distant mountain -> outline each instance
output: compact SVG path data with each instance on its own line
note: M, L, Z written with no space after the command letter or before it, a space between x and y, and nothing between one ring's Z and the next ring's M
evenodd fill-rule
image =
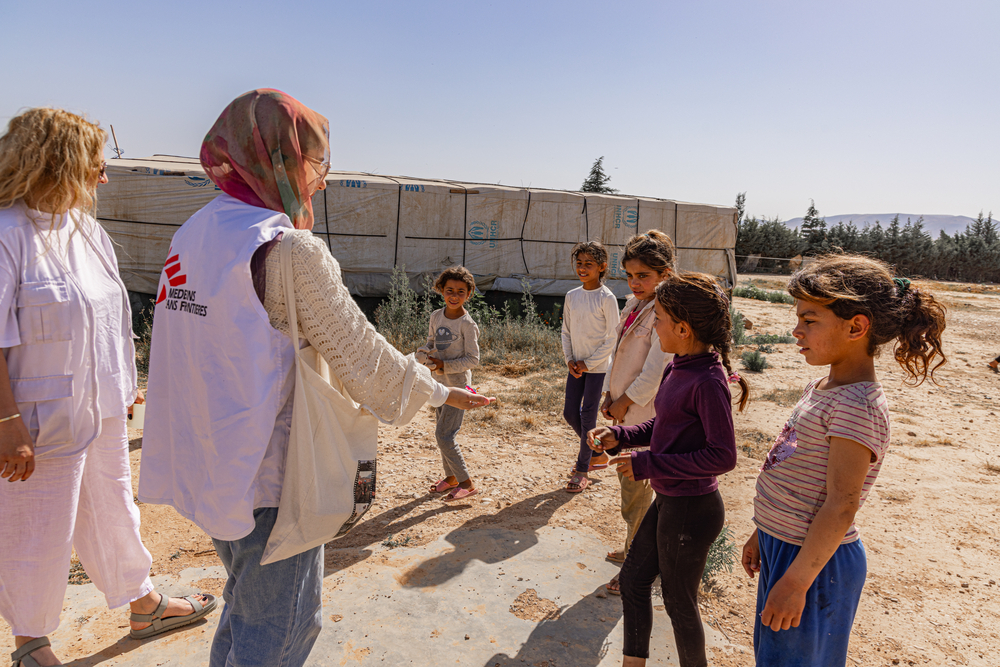
M955 215L927 215L899 213L900 224L904 225L908 219L914 223L923 216L924 227L932 237L937 238L941 230L951 235L965 230L975 219L967 216ZM828 227L835 226L841 222L853 222L856 227L862 228L866 225L874 225L877 220L884 229L897 214L893 213L886 214L852 214L828 216L824 216ZM792 228L801 226L803 218L799 217L784 221L785 225Z

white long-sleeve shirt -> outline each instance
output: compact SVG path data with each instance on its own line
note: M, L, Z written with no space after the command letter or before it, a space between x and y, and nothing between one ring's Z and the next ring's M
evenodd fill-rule
M609 367L609 359L615 347L619 313L617 299L608 287L602 285L595 290L585 290L582 286L567 293L563 310L562 333L562 343L566 362L573 360L584 362L591 373L606 373Z

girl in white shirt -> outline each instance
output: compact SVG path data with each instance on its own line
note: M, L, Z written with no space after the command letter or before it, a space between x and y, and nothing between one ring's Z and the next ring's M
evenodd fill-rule
M566 490L571 493L581 493L589 484L588 471L607 467L607 455L602 455L595 461L590 460L592 452L586 441L587 432L595 427L606 373L609 367L609 360L615 345L619 315L617 298L602 282L608 266L608 254L601 242L580 242L573 247L572 254L577 274L583 285L567 293L564 305L562 327L562 343L566 362L569 370L565 392L564 417L579 437L579 451L576 464Z

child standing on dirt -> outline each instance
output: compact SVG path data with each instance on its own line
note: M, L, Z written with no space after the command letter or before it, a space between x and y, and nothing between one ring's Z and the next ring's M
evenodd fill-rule
M756 664L771 667L806 664L824 667L846 664L849 636L867 574L866 554L853 521L878 474L891 437L887 400L876 375L874 359L883 345L895 341L894 357L915 385L922 382L946 361L940 340L945 327L945 309L928 291L914 287L907 279L894 278L885 264L865 257L840 255L823 257L794 273L787 290L796 300L797 325L793 333L808 365L830 366L828 375L809 383L767 457L757 481L753 515L756 528L743 549L742 564L750 578L760 572L754 633Z
M617 338L610 369L604 380L604 398L601 409L603 416L617 425L639 425L655 416L654 399L666 364L672 357L661 349L655 329L654 303L656 285L675 271L675 247L668 236L659 230L651 230L646 233L634 236L625 245L622 262L632 294L620 314L621 321L617 328ZM621 490L620 512L628 527L623 548L606 554L612 562L623 563L633 538L653 498L653 491L648 480L631 480L618 473ZM607 585L608 592L616 595L619 591L618 576Z
M733 373L730 366L731 328L729 302L714 277L705 274L683 273L672 275L656 287L656 330L662 351L676 355L666 366L655 400L655 417L639 425L598 427L588 434L588 443L597 451L605 450L617 455L610 461L627 480L650 480L656 495L636 533L619 576L623 603L624 630L623 665L629 667L646 665L652 624L651 588L657 576L661 577L663 601L672 623L680 667L706 667L705 638L697 601L698 591L710 547L723 528L725 512L716 477L733 469L737 461L729 381L738 381L741 388L740 411L750 398L747 382ZM648 445L651 449L618 455L623 450Z
M437 371L444 371L440 381L446 386L466 388L471 382L471 369L479 364L480 353L478 344L479 328L463 305L475 291L474 277L466 268L459 266L444 270L435 281L434 288L444 299L445 306L431 313L428 338L424 349L428 349L427 362ZM436 407L436 439L441 452L445 476L432 485L430 490L434 493L446 493L445 501L461 500L477 493L456 438L463 421L464 411L447 405Z
M583 285L568 292L565 297L562 325L562 345L569 372L565 391L564 418L579 437L579 452L574 470L566 490L571 493L580 493L590 484L588 471L607 467L607 456L603 455L593 462L591 449L587 445L587 434L596 424L605 374L609 366L609 359L616 341L616 328L619 322L618 302L615 296L602 282L608 267L608 253L602 243L595 241L577 243L571 250L576 272Z

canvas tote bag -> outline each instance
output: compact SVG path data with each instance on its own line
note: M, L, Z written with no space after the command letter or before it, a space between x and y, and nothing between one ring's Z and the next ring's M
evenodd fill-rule
M324 358L314 347L308 345L295 353L295 381L291 429L277 519L272 529L261 560L261 565L277 562L345 535L371 506L375 490L378 419L349 396L340 380L333 376ZM292 274L290 236L287 232L279 245L281 271L292 341L298 346L298 326ZM403 389L406 397L415 380L415 361L411 358Z

